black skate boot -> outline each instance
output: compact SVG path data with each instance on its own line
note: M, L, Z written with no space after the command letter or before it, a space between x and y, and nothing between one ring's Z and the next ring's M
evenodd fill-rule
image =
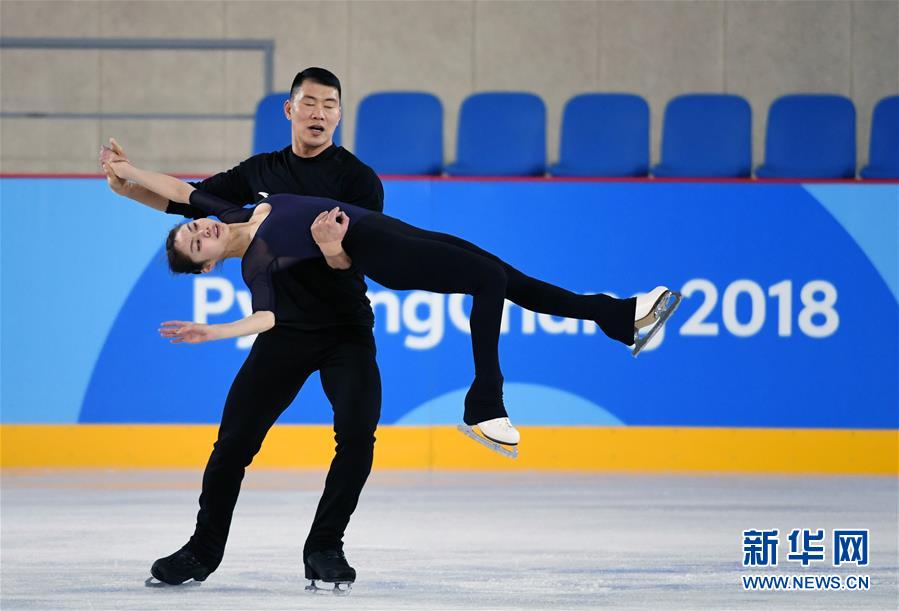
M151 567L151 575L162 584L153 583L150 577L146 582L147 587L165 584L172 585L179 585L191 579L200 582L204 581L212 571L207 567L188 549L182 548L170 556L156 560Z
M312 552L305 560L305 577L312 582L304 589L311 592L328 592L336 594L348 594L356 577L356 572L348 563L343 552L338 550ZM321 588L316 584L316 580L334 584L333 589Z

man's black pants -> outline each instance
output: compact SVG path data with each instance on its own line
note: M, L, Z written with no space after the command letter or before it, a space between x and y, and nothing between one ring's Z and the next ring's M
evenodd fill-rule
M217 568L222 559L233 513L245 470L259 450L268 431L283 411L289 406L310 374L318 369L324 391L333 408L336 451L303 553L304 560L311 552L343 548L342 538L372 466L375 430L380 416L381 387L372 332L369 327L348 325L311 331L299 330L277 326L258 336L246 360L233 382L226 401L217 440L204 473L196 529L187 546L210 570Z

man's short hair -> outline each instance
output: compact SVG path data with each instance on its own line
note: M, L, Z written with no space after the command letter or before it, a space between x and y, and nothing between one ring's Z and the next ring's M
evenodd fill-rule
M321 85L335 88L338 93L338 101L341 96L341 87L340 82L336 75L326 69L317 67L310 67L303 70L296 75L291 86L290 97L292 99L304 81L308 80Z

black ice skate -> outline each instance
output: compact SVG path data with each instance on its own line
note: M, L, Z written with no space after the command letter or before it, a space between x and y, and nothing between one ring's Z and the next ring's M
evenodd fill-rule
M636 357L661 329L677 308L682 298L681 293L672 291L660 285L647 294L637 297L636 310L634 326L634 346L631 354ZM645 334L639 335L644 328L648 330Z
M152 577L147 579L144 584L150 587L158 587L166 585L179 585L192 579L196 582L203 582L212 571L199 561L191 551L183 548L170 556L156 560L151 567Z
M328 550L328 551L312 552L305 561L305 577L312 582L306 586L305 591L316 593L331 593L341 595L348 594L356 577L356 572L348 563L343 552L336 550ZM333 584L333 589L319 587L315 582L318 581Z

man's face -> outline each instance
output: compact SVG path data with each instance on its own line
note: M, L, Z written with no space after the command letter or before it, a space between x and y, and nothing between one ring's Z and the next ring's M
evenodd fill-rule
M292 138L295 154L316 155L332 144L333 134L341 117L339 94L336 88L323 85L306 79L293 98L285 103L285 113L292 125ZM301 150L296 151L298 144Z

